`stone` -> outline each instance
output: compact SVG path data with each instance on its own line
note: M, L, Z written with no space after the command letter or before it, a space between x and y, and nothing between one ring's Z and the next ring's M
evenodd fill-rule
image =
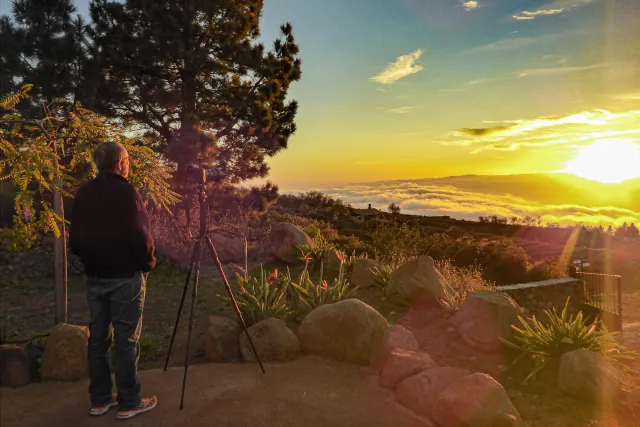
M333 251L329 252L323 256L322 260L323 268L324 272L329 272L337 275L340 269L342 262L339 255L338 256L338 251Z
M52 380L71 380L83 378L87 371L87 351L89 332L88 327L77 326L66 324L59 324L53 328L45 346L42 362L42 378Z
M436 406L432 416L435 421L444 426L461 426L476 427L503 426L507 427L524 426L519 413L512 403L505 389L492 377L483 373L475 373L458 379L442 391L437 398Z
M375 276L372 270L383 267L381 263L375 260L363 258L357 258L354 262L350 276L350 282L353 286L361 288L369 288L374 284Z
M335 303L323 305L310 312L301 323L298 334L303 350L307 353L326 357L360 365L369 365L372 356L378 349L388 327L386 319L372 307L357 299L350 299Z
M397 292L407 304L414 304L428 301L441 300L445 300L445 291L446 281L436 268L433 259L429 256L425 255L410 261L401 266L391 274L389 283L386 289L387 297Z
M204 339L204 357L207 362L218 363L222 363L235 362L240 360L239 342L239 336L242 329L240 323L226 317L220 316L209 316L205 330Z
M470 374L468 370L450 367L440 367L426 370L408 378L398 384L396 392L396 401L419 415L426 416L431 416L436 407L436 401L441 392L451 384L457 380Z
M388 357L380 376L380 382L383 387L391 389L395 389L399 383L409 377L417 374L427 369L438 367L436 363L428 354L414 351L394 349Z
M285 362L294 360L302 350L297 336L289 329L284 321L274 318L268 318L257 323L248 328L248 332L255 346L261 361L266 362ZM242 332L239 339L240 343L240 352L244 360L248 362L253 362L257 361L254 353L246 333Z
M391 325L386 331L379 347L375 352L370 363L370 368L373 373L379 374L384 366L387 358L393 350L398 349L416 351L419 349L419 345L413 333L400 325Z
M304 232L294 225L289 223L277 223L272 228L268 245L268 252L271 256L286 262L294 262L297 258L297 252L296 245L312 244L313 242L311 238Z
M517 324L520 313L520 309L514 300L505 293L499 292L482 291L468 294L455 316L455 321L459 331L472 345L477 346L484 350L498 350L502 348L502 344L499 338L510 339L512 335L512 325Z
M0 386L15 388L27 385L31 380L31 365L29 357L22 347L11 345L0 345Z
M212 233L210 236L219 258L221 262L232 262L243 261L245 258L245 245L244 238L239 236L228 236L218 233Z
M598 401L616 396L620 393L621 387L620 374L618 370L610 364L602 354L585 349L579 349L562 354L560 360L560 364L558 372L557 382L561 390L567 394L576 398L584 400Z

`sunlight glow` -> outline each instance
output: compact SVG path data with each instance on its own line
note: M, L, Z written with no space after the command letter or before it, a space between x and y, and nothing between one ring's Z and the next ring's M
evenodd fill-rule
M607 183L618 183L630 179L640 177L640 144L627 139L604 139L595 142L580 149L575 158L567 163L565 171L584 178Z

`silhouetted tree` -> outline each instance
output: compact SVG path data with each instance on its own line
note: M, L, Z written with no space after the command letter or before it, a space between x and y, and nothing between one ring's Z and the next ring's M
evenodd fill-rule
M22 85L29 84L34 85L28 101L18 106L25 117L43 116L44 111L42 106L50 106L55 99L66 98L72 104L80 98L83 79L83 64L85 60L87 47L86 26L80 16L73 16L76 11L71 0L17 0L13 2L12 17L3 16L0 20L0 26L2 77L0 91L3 96L17 91Z
M632 223L627 229L625 236L627 238L632 239L636 239L640 236L640 232L634 223Z
M394 203L390 203L388 206L388 208L389 212L395 216L399 215L400 213L400 207Z
M104 71L96 95L96 108L108 115L158 137L169 158L178 164L179 169L190 163L221 167L233 182L267 176L268 167L264 159L286 148L289 137L295 132L296 101L286 101L289 85L301 78L301 63L291 24L281 25L281 39L276 40L270 52L257 42L260 32L259 23L264 0L204 1L154 1L128 0L124 2L96 0L91 3L91 15L94 23L91 34L96 48L98 68Z

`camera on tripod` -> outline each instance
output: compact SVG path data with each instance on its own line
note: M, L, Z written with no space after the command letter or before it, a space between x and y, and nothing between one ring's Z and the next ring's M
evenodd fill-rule
M187 166L184 170L179 173L178 178L189 183L194 183L202 185L212 181L215 182L221 182L226 176L222 170L218 168L203 168L193 164Z

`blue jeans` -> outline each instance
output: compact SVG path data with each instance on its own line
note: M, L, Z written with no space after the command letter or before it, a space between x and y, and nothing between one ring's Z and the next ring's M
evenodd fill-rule
M135 408L141 401L139 377L137 371L139 352L139 342L142 326L142 316L145 297L147 273L137 272L132 278L114 279L87 277L88 304L90 313L90 334L88 348L88 364L90 380L89 390L92 406L101 406L111 401L112 397L111 358L110 350L112 339L115 343L115 379L120 410L129 410Z

